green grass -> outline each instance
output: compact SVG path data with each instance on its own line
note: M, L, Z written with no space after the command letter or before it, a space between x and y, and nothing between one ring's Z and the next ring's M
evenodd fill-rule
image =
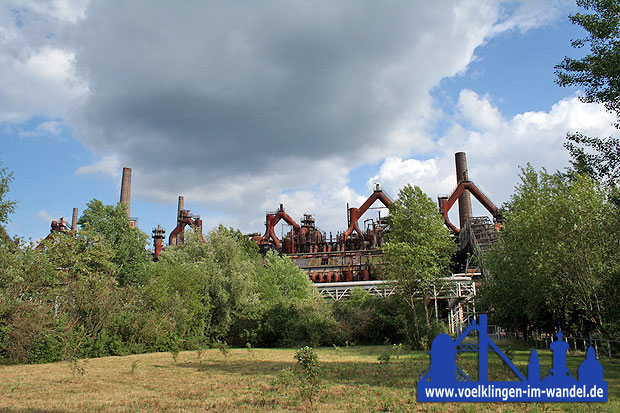
M39 365L0 366L0 410L105 411L177 411L181 410L248 411L434 411L470 412L487 411L533 412L538 411L620 411L620 365L602 360L609 387L609 404L590 404L478 403L416 403L416 382L419 375L428 365L429 360L426 352L405 350L399 353L391 346L361 346L345 348L321 348L317 350L322 369L321 386L312 406L301 395L293 349L230 349L227 356L217 349L179 353L175 364L170 353L162 353L93 359L79 364L64 362ZM514 376L495 354L489 352L489 380L512 380ZM475 380L477 370L477 353L461 353L457 363ZM514 363L526 374L530 350L514 345ZM584 354L567 357L568 365L573 375L584 358ZM541 371L546 372L551 365L551 353L540 350ZM388 362L380 363L377 358L386 352L392 354Z

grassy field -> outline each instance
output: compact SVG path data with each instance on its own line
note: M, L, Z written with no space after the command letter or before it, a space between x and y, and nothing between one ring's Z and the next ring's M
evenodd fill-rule
M220 411L430 411L476 412L481 411L620 411L620 365L602 360L609 387L610 402L605 404L542 404L510 403L501 404L417 403L415 388L417 377L428 366L428 355L423 352L413 352L391 346L364 346L344 348L321 348L317 350L322 369L320 385L312 400L302 393L293 349L233 349L226 351L211 349L200 352L181 352L175 357L170 353L158 353L36 365L0 366L0 411L201 411L205 410ZM490 380L512 380L512 374L495 355L489 358ZM475 380L477 367L476 353L463 353L457 363ZM513 349L515 364L525 373L529 350ZM546 372L551 365L550 352L540 352L541 371ZM574 375L584 356L568 356L568 365ZM389 355L389 362L379 363L378 357Z

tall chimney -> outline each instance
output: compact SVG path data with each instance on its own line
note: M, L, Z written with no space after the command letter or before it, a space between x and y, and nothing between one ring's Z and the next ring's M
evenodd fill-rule
M72 231L76 231L77 229L78 212L78 208L73 208L73 211L71 229Z
M472 217L472 210L470 194L468 190L464 190L458 201L459 207L459 222L461 230L464 226L466 221ZM464 181L468 181L468 170L466 156L465 152L457 152L455 155L457 185Z
M131 186L131 168L125 167L123 169L121 188L120 203L126 206L127 214L129 220L130 212Z
M183 196L179 196L178 199L178 211L177 218L178 220L181 216L181 212L184 208L184 198Z

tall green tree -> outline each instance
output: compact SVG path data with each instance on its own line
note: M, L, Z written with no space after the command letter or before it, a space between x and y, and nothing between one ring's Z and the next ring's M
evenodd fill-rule
M430 328L430 316L426 303L431 293L434 284L439 277L448 276L451 257L455 250L455 245L448 230L445 226L434 202L417 186L407 185L399 191L398 197L390 207L390 229L387 235L387 240L383 247L388 278L397 280L405 299L413 313L416 335L413 339L415 345L420 345L419 341L422 337L417 319L416 308L418 302L422 301L427 329Z
M488 253L489 275L482 293L483 301L497 323L507 327L553 332L559 321L564 329L577 333L614 334L617 315L617 284L620 255L618 251L620 240L616 208L608 200L607 193L587 176L580 175L570 179L560 174L550 174L545 171L536 172L529 164L522 172L521 181L505 208L505 219L499 240Z
M616 0L577 0L577 5L592 13L579 13L569 16L571 22L584 28L589 34L584 38L571 41L573 47L578 49L588 46L591 52L581 59L565 57L563 61L556 66L557 83L561 86L580 86L584 88L584 95L581 96L581 100L588 103L602 103L611 112L615 112L620 119L620 3Z
M579 13L569 16L571 22L584 28L589 34L584 38L571 41L573 48L581 49L585 47L589 48L589 53L579 59L567 57L555 67L556 83L562 86L581 86L584 94L579 98L585 103L602 103L608 111L615 113L618 120L620 120L620 3L616 0L577 0L577 5L591 13ZM620 141L611 137L605 138L589 137L578 132L567 134L567 141L565 145L573 158L572 165L575 172L588 174L593 178L601 181L612 187L617 187L620 179ZM620 126L616 121L616 129Z
M115 252L110 261L118 266L117 276L120 286L130 283L145 283L145 264L151 259L146 249L149 239L148 235L143 232L138 228L129 226L125 206L121 204L114 205L105 205L95 198L89 202L78 222L83 231L89 231L105 240Z

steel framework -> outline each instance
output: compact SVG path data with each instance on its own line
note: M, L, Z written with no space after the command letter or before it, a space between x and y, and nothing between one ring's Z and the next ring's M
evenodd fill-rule
M442 278L434 285L431 299L434 305L435 317L439 318L439 302L446 299L449 310L448 325L450 334L458 334L468 325L475 315L476 278L482 274L454 274L450 277ZM321 283L315 283L318 292L323 298L335 301L340 301L349 298L354 288L358 288L366 291L372 295L387 297L393 295L398 289L396 282L387 280L376 280L372 281L341 282ZM423 293L419 292L419 297Z

